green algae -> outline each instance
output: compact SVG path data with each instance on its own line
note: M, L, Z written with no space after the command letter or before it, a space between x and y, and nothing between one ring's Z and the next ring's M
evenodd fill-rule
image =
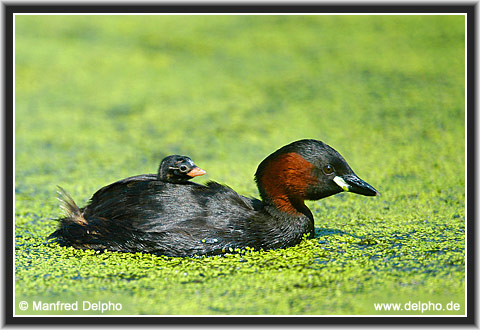
M16 16L15 64L15 306L17 314L102 314L97 311L32 311L33 302L121 302L122 310L102 313L142 315L283 315L465 314L465 245L464 16L94 16ZM316 237L291 248L271 251L244 251L213 257L179 258L111 252L80 251L48 242L46 238L55 228L60 211L55 196L57 183L66 189L80 206L99 188L118 179L137 174L154 172L163 156L175 153L188 155L208 173L196 182L214 180L227 184L243 195L258 196L252 175L262 159L281 146L301 138L320 139L340 151L358 175L379 190L382 196L371 198L345 193L308 204L316 220ZM460 303L459 311L383 312L375 310L374 303L404 303L411 302ZM19 310L20 300L30 304L26 311Z

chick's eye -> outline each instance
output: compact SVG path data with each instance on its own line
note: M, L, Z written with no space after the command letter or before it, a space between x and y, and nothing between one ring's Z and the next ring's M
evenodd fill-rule
M333 173L334 172L334 168L330 165L326 165L325 167L324 165L323 172L328 175L329 174Z
M188 169L189 168L185 165L180 165L180 167L179 168L181 172L186 172Z

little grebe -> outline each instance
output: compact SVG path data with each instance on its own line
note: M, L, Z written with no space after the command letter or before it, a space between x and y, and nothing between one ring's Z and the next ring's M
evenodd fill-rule
M60 220L60 227L51 235L62 245L76 248L130 252L140 252L171 256L213 255L247 247L266 250L297 245L305 234L312 239L314 235L314 221L312 213L304 203L305 200L316 200L346 191L368 196L379 195L376 190L357 176L339 153L321 141L313 140L300 140L285 146L273 153L260 163L254 177L262 200L248 198L238 194L229 187L213 182L201 185L190 182L174 183L132 177L103 188L94 194L86 207L79 209L67 193L62 197L68 215Z
M186 156L175 155L171 155L164 158L161 163L158 170L158 179L166 182L175 183L179 183L188 181L194 177L199 176L206 174L206 171L196 166L190 158Z

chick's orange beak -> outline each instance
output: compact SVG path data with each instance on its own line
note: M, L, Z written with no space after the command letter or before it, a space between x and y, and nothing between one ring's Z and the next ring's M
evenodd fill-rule
M200 176L206 174L206 171L198 167L196 167L187 173L188 176L193 177Z

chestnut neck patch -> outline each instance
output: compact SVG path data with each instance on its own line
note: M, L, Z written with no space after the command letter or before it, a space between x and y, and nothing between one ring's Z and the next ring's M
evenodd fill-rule
M266 202L270 201L281 211L291 214L301 214L300 210L305 208L304 202L306 193L308 186L315 183L316 179L313 175L314 165L295 152L290 152L278 156L268 162L263 170L262 176L259 179L259 188L261 196Z

